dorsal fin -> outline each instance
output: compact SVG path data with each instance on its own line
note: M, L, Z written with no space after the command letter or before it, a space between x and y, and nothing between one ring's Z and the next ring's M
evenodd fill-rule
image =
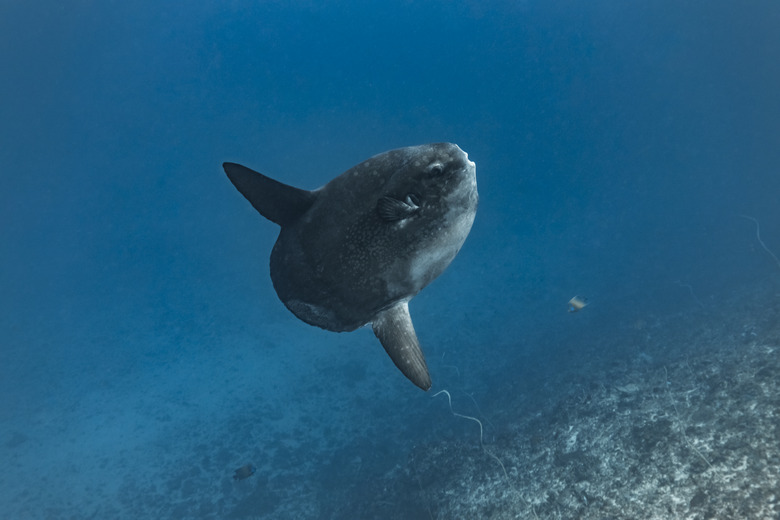
M226 162L222 165L230 180L260 214L281 226L290 224L302 216L312 205L316 197L313 192L296 188L279 182L239 164Z

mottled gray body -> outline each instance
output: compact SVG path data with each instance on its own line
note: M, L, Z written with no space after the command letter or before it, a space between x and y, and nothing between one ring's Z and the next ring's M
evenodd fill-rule
M430 387L430 379L408 312L408 301L445 270L465 241L475 217L478 199L474 164L460 148L453 144L439 143L404 148L383 153L361 163L314 191L306 191L281 184L239 165L225 163L225 169L231 180L261 214L281 225L281 232L271 254L271 276L279 298L302 321L332 331L350 331L369 323L396 365L416 384L426 390Z

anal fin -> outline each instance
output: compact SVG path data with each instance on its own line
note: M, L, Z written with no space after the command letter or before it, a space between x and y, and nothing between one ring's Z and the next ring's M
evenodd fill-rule
M412 323L407 302L400 302L376 315L373 321L373 331L394 363L408 379L421 389L427 391L432 385L426 362Z

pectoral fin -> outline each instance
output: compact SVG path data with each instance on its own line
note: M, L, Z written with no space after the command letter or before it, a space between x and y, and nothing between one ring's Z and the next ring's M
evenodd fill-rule
M392 222L402 220L408 218L413 215L419 210L419 206L416 201L416 196L409 194L403 201L392 197L386 196L379 199L377 203L377 211L380 217L385 221Z
M413 326L409 312L407 302L400 302L376 315L373 321L373 331L394 363L408 379L421 389L427 391L432 385L426 362Z

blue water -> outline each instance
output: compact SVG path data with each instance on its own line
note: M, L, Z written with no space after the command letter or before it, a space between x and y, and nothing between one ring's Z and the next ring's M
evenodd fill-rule
M9 518L354 518L355 511L378 518L448 518L446 503L426 501L424 490L442 483L396 475L416 450L430 454L445 443L461 443L483 460L475 422L452 416L440 389L451 391L455 411L484 418L486 444L509 460L518 417L546 416L557 397L577 393L571 385L605 383L584 365L623 367L643 354L625 331L649 329L667 317L743 305L739 297L770 287L763 309L776 326L780 238L780 5L770 0L742 3L723 0L638 2L576 1L286 2L8 2L0 8L0 463L0 517ZM409 304L435 385L426 395L398 373L369 330L337 335L301 323L276 299L267 261L279 228L256 213L224 176L222 161L238 162L300 188L313 189L374 154L398 147L444 141L457 143L477 165L480 206L470 237L449 269ZM514 505L496 502L492 513L507 519L545 512L544 500L529 495ZM652 355L655 368L685 357L689 343L682 341ZM259 470L247 480L232 481L233 470L250 462ZM577 314L566 313L568 299L585 295L590 305ZM400 484L385 495L365 483L383 478ZM514 485L523 486L516 464L506 468Z

